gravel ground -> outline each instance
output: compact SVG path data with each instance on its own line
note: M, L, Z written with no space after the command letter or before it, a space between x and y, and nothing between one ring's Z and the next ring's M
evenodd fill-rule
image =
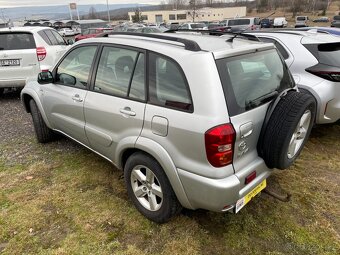
M76 152L80 150L84 150L80 145L66 138L60 138L58 141L44 145L41 145L36 142L34 130L31 115L26 112L20 100L20 93L15 91L9 91L4 93L0 98L0 145L2 149L0 152L0 160L4 161L4 163L8 165L21 164L29 164L36 160L50 160L48 156L52 150L58 152L69 153Z

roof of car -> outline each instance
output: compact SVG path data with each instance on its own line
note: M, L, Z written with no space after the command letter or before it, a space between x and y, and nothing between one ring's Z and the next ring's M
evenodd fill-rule
M235 35L225 35L221 37L198 34L178 33L168 33L165 37L178 38L188 40L196 44L201 51L219 53L224 52L236 52L240 51L253 50L263 48L273 48L272 44L263 43L261 42L251 41L237 37L231 42L226 41ZM146 49L155 50L157 49L162 50L170 49L176 47L181 47L184 49L182 42L174 42L169 40L157 38L143 37L143 35L136 36L132 35L110 35L105 38L96 38L84 40L79 43L94 42L110 42L130 46Z
M0 32L8 31L19 32L36 32L46 29L54 29L52 28L47 27L33 26L26 26L24 27L20 27L4 28L0 28Z

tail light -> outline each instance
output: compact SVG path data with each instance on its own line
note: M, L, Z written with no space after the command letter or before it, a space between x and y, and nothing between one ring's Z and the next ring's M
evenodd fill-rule
M45 59L47 54L45 47L37 47L36 50L38 61L41 61Z
M325 79L328 80L335 82L340 82L340 72L332 71L320 71L316 70L306 69L306 71L320 77Z
M207 158L210 164L215 167L222 167L231 164L233 160L234 149L234 145L236 134L234 129L231 124L225 124L213 128L209 130L205 133L205 145Z

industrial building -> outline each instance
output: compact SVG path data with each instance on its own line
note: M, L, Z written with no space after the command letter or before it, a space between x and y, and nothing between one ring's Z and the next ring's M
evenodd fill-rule
M141 12L141 17L142 15L143 22L152 23L157 23L157 24L165 22L166 23L172 23L179 22L177 23L191 22L194 20L195 22L208 21L210 22L215 21L220 21L224 19L238 17L242 17L246 16L246 7L229 7L227 8L204 8L195 10L169 10L149 11ZM130 21L132 21L135 14L135 12L130 12L128 13Z

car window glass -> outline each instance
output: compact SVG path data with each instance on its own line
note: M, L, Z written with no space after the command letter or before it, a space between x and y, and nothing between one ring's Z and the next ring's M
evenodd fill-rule
M57 72L57 83L63 85L72 86L84 89L86 88L90 70L95 54L97 47L95 46L86 46L84 47L80 47L75 49L66 56L58 67Z
M140 53L138 59L133 76L129 93L129 97L132 98L143 100L145 100L145 59L144 54Z
M52 34L52 30L45 30L45 32L50 41L51 41L52 45L58 45L58 42L54 35Z
M48 45L52 45L52 44L45 32L45 30L41 31L38 32L38 33Z
M52 34L53 34L57 41L57 44L55 45L65 45L65 42L61 35L57 32L52 30Z
M289 54L288 53L282 45L277 41L273 39L269 38L262 38L261 36L260 40L264 42L273 43L276 47L284 59L288 59L289 58Z
M149 88L151 102L159 105L182 110L192 111L193 106L187 84L179 67L175 62L167 58L154 54L150 54L150 90Z
M29 33L14 33L10 32L12 33L0 33L0 50L14 50L31 49L35 49L36 47L33 35Z
M94 90L103 93L112 95L123 96L127 96L131 78L135 64L138 52L131 50L112 47L104 47L102 53L99 64L96 77Z

